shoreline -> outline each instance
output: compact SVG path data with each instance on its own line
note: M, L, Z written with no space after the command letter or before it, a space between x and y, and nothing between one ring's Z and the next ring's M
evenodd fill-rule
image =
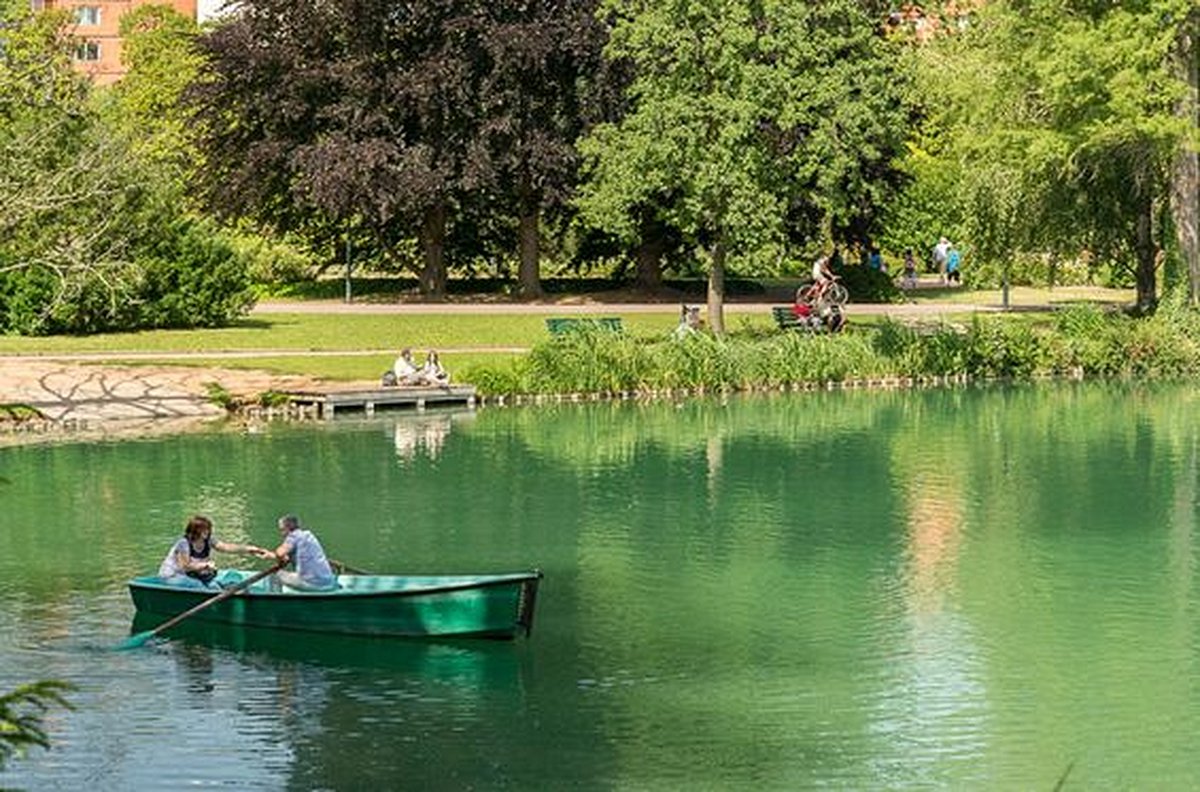
M37 353L0 355L0 406L33 408L40 418L0 417L0 437L80 437L95 432L103 436L158 433L160 426L212 422L253 412L262 393L322 389L331 383L314 377L250 369L173 365L169 362L196 359L253 359L257 357L363 356L388 354L390 350L336 350L256 349L232 351ZM254 307L249 316L291 313L363 314L490 314L581 315L611 313L657 313L674 310L675 302L598 301L589 295L535 303L470 302L346 302L338 300L265 301ZM859 304L847 306L847 316L884 315L921 321L951 314L999 312L1004 308L990 303L986 292L976 302ZM652 393L631 395L566 394L555 397L536 395L481 398L480 405L542 403L547 400L584 401L602 398L658 398ZM731 314L768 313L777 303L758 300L727 302L724 309ZM843 383L809 383L770 390L809 390L856 386ZM1015 306L1014 311L1050 311L1055 307L1051 301ZM1078 291L1064 288L1052 294L1061 299L1080 299ZM522 353L527 349L487 347L485 351ZM374 387L375 382L338 382L336 386L359 385ZM156 362L145 365L129 363L142 359ZM226 405L231 403L243 406L231 412Z

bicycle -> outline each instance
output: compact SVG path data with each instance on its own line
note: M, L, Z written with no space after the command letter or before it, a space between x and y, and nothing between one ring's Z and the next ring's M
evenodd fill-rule
M817 306L824 302L841 307L845 305L849 296L847 288L839 282L840 278L835 275L830 278L801 287L798 293L799 298L810 305Z

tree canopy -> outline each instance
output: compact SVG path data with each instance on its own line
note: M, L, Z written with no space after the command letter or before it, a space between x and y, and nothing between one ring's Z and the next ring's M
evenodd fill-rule
M966 224L964 229L984 256L1000 258L1024 251L1076 255L1084 249L1100 259L1133 262L1140 306L1149 310L1155 302L1157 252L1172 244L1169 197L1176 154L1195 145L1196 117L1178 112L1187 86L1174 71L1174 55L1187 28L1195 25L1193 3L1183 0L1099 4L1080 0L995 0L984 5L960 34L944 37L924 51L920 67L931 123L938 131L941 165L954 174Z
M560 203L574 178L574 138L582 124L587 84L597 69L603 36L590 2L439 0L415 4L368 0L339 4L297 4L288 0L246 0L231 19L203 38L208 66L192 95L204 124L202 143L209 165L203 177L211 205L227 214L249 214L285 230L333 224L368 228L382 250L397 254L416 228L423 252L422 289L435 297L445 289L446 269L443 250L454 212L477 207L521 220L522 282L528 293L538 293L537 216L544 205Z
M831 238L833 225L868 225L875 206L886 196L891 164L904 139L906 120L892 50L860 3L843 0L797 3L784 0L682 0L661 3L609 0L602 7L614 22L609 57L630 61L634 76L624 118L597 126L582 145L589 177L578 203L591 222L632 238L638 231L640 207L651 206L708 254L710 325L721 332L726 256L746 258L765 249L785 249L788 239Z

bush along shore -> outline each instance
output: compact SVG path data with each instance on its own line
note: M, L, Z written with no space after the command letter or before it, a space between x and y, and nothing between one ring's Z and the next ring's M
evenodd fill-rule
M678 339L654 339L603 331L573 331L536 346L527 356L503 367L478 366L464 372L462 379L475 385L484 402L534 401L548 397L575 399L807 389L821 387L898 387L1001 379L1017 381L1050 377L1168 379L1200 374L1200 314L1179 303L1164 304L1153 318L1135 318L1089 306L1074 306L1035 321L1007 316L974 316L966 326L943 324L915 328L892 321L835 335L745 331L720 338L699 331Z

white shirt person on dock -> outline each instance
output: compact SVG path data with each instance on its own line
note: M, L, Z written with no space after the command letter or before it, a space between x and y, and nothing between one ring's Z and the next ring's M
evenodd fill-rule
M422 372L414 363L411 348L404 348L394 363L393 368L397 383L401 385L409 385L422 384Z
M418 368L413 360L411 348L404 348L395 361L392 368L383 374L381 381L382 386L411 385L419 385L424 383L424 377L423 370Z

